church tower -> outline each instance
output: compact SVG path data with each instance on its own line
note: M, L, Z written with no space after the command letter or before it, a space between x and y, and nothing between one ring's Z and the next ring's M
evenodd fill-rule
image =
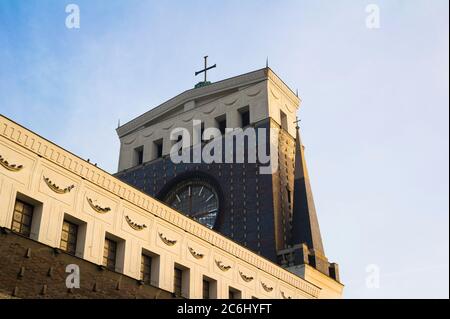
M325 255L298 127L296 117L301 101L298 97L269 67L214 83L205 81L116 129L121 143L118 178L169 205L179 211L270 260L313 282L327 280L339 286L338 265L329 263ZM239 146L233 145L234 162L227 162L225 153L220 156L221 160L213 162L195 156L196 149L208 146L211 142L194 138L199 131L203 137L208 128L216 128L219 133L220 146L226 150L227 135L236 134L234 141L241 140L245 142L243 163L238 161ZM189 150L190 160L175 164L171 155L175 143L185 143L185 137L173 141L170 136L176 128L190 133L189 142L183 145ZM261 161L261 149L267 150L271 170L267 172L266 163ZM246 132L255 131L256 145L252 145ZM250 155L251 151L256 151L257 161L253 162ZM200 131L195 128L194 121L200 123Z

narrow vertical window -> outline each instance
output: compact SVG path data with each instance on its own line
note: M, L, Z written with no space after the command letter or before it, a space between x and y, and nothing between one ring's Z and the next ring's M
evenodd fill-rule
M222 135L225 135L227 124L226 120L226 116L224 114L223 116L216 118L217 127L220 131Z
M142 146L140 147L135 149L135 164L138 165L142 165L144 160L144 147Z
M26 237L30 237L34 207L19 200L16 200L13 217L11 229L16 232Z
M65 220L64 220L62 229L60 247L61 249L69 254L74 255L76 254L76 247L78 231L78 225L72 223Z
M208 280L204 279L203 280L203 299L210 299L210 282Z
M287 115L282 111L280 111L280 118L281 124L281 128L287 131L288 130L288 126Z
M177 296L181 296L182 294L182 286L183 274L183 270L180 269L176 267L174 269L174 294Z
M110 270L115 271L116 263L117 247L117 243L114 241L107 238L106 237L104 247L103 262L103 266L104 266Z
M249 125L250 125L250 111L248 106L246 107L239 110L239 111L241 122L241 127L244 128Z
M248 110L244 111L241 114L242 128L243 128L250 125L250 111Z
M141 263L141 279L144 283L145 284L150 285L151 283L151 273L152 263L152 259L151 257L144 254L142 254Z
M163 154L163 139L161 139L156 141L155 140L154 145L155 159L162 158Z

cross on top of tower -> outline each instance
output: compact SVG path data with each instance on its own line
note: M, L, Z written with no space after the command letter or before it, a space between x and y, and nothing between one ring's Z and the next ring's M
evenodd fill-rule
M208 67L207 62L208 56L205 56L204 59L204 69L199 71L195 72L195 76L200 75L198 74L204 73L204 81L202 82L200 82L194 87L197 88L201 87L211 84L211 82L207 81L207 71L217 67L216 63L212 66Z
M300 120L298 116L296 117L296 121L292 123L296 124L296 128L299 129L299 123L301 122L301 118Z

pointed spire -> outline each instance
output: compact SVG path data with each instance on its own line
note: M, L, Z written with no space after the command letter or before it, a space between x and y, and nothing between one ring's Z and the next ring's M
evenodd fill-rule
M297 126L296 141L295 168L294 193L292 232L292 245L303 244L303 243L307 245L309 249L324 256L325 256L321 235L313 198L310 182L305 159L304 148L301 142L299 126L298 124L299 120L296 121Z
M266 68L269 68L269 57L267 57L266 60Z

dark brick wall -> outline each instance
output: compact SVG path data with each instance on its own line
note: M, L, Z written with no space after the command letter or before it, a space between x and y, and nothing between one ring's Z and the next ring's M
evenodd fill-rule
M279 171L272 175L260 175L259 170L259 165L250 163L238 164L208 164L204 163L196 164L174 164L168 156L119 173L116 177L154 197L162 200L168 189L175 185L179 180L198 175L207 176L217 184L222 197L220 211L220 222L215 230L244 246L277 263L277 250L283 249L289 241L291 228L291 208L289 204L287 187L293 190L293 179L295 140L286 133L282 133L280 137L279 160ZM270 122L265 120L257 125L258 128L269 128ZM270 150L267 138L266 143L266 150Z
M48 246L13 233L7 229L0 228L0 298L9 298L14 297L31 299L83 299L87 298L92 299L142 299L168 299L173 298L172 293L147 285L142 285L135 279L104 269L102 270L99 266L84 260L64 253ZM68 264L77 264L80 268L80 289L74 289L70 290L66 288L66 279L69 273L64 272Z

